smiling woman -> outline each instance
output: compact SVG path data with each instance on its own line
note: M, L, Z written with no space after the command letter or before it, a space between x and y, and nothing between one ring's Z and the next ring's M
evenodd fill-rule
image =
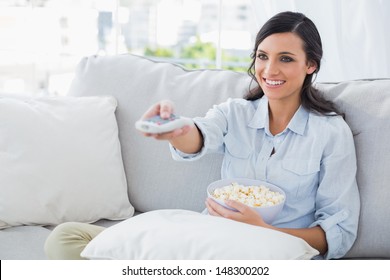
M221 173L223 179L243 177L265 181L280 187L286 194L285 207L273 223L266 223L258 212L239 202L231 200L225 201L226 205L238 211L229 210L210 199L206 200L207 211L210 215L219 216L238 221L287 233L302 238L319 251L324 258L337 258L343 256L352 245L356 237L359 212L359 198L356 180L356 158L352 133L347 125L334 108L332 103L325 102L312 86L313 74L319 70L322 54L321 38L313 22L302 13L283 12L276 15L266 22L257 34L249 73L258 87L253 89L245 100L233 99L214 107L202 118L194 118L195 127L185 127L167 133L156 135L145 134L161 140L169 140L174 159L185 161L198 159L209 153L225 153ZM145 113L144 118L155 114L168 115L173 112L172 102L163 101L154 105ZM244 149L251 152L243 154Z
M341 116L334 111L332 103L325 103L317 97L318 92L312 88L312 74L319 69L322 52L320 37L313 22L301 13L283 12L272 17L259 31L254 49L253 62L251 66L253 82L258 83L258 88L253 91L250 99L230 99L210 109L206 116L193 118L194 125L188 125L163 133L143 133L147 137L152 137L158 140L168 140L174 160L193 161L212 153L223 153L224 158L221 168L221 179L243 178L260 180L278 186L285 194L285 205L273 222L266 222L261 214L249 206L234 200L225 201L226 205L237 211L228 209L209 198L205 202L208 214L251 225L261 228L272 229L275 234L282 232L303 239L320 253L319 258L341 258L348 252L356 238L360 205L358 190L356 180L356 157L353 138L350 129ZM64 256L63 252L76 251L76 255L90 242L88 226L76 226L76 234L69 240L68 235L75 232L75 226L64 224L55 229L49 239L47 250L50 256ZM165 99L151 106L143 115L142 120L157 115L166 119L174 112L174 103ZM316 33L316 37L311 37L311 33ZM76 243L81 246L71 246Z

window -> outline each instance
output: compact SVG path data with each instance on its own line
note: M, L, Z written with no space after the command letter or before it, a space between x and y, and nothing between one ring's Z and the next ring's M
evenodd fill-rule
M124 53L131 53L148 56L181 64L189 68L218 68L245 71L249 64L249 58L258 28L270 17L280 11L291 10L301 11L314 20L321 34L324 48L324 59L317 81L338 81L350 79L389 77L389 37L386 32L389 19L385 11L389 10L390 5L387 1L375 0L343 1L333 0L325 1L299 0L280 1L256 0L1 0L0 5L0 92L40 95L65 95L69 87L76 66L82 57L96 54L101 55L112 55ZM358 63L365 67L356 67L356 57L359 57ZM358 24L350 24L355 18L359 18Z
M0 4L0 92L40 95L66 95L77 64L83 56L94 55L111 55L123 53L131 53L148 56L181 64L188 68L220 68L246 71L255 32L250 28L255 25L249 0L79 0L4 0Z

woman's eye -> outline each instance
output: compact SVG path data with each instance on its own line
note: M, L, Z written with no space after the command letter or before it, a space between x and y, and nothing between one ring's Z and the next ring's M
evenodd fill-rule
M261 53L256 56L261 60L266 60L267 58L268 57L264 54Z
M283 62L290 62L294 60L290 57L286 56L282 56L280 60Z

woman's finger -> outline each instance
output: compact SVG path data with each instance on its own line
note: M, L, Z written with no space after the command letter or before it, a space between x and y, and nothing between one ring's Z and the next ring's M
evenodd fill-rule
M173 113L174 109L174 107L173 103L169 100L164 100L160 102L160 108L159 115L163 118L169 118L169 116Z

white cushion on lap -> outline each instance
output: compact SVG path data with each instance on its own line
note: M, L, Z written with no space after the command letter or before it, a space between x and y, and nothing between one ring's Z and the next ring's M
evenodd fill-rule
M113 226L105 230L92 240L80 255L89 259L115 259L119 260L130 259L153 260L168 260L172 259L191 260L204 259L208 260L217 259L276 259L280 260L293 259L309 259L320 254L303 240L294 236L268 229L233 221L228 219L210 216L187 210L156 210L136 216Z
M14 98L2 97L0 103L0 228L23 225L55 225L67 221L92 222L103 218L116 220L131 217L134 211L128 200L126 179L122 159L115 113L117 102L113 97L96 97Z

